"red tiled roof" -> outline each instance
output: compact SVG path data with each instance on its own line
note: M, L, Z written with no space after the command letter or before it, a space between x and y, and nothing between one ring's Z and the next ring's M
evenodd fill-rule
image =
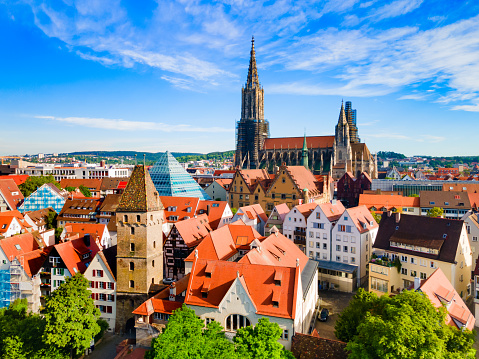
M307 204L298 205L293 208L296 209L298 211L307 219L314 210L318 205L319 204L313 203L305 203Z
M281 138L266 138L263 147L264 150L283 149L295 149L301 150L303 146L304 137L285 137ZM310 148L329 148L333 147L335 136L309 136L311 137L306 137L307 147Z
M379 227L378 223L375 221L367 207L363 205L364 206L360 206L346 209L346 211L349 215L351 219L355 224L360 233L363 233ZM364 229L364 223L367 226Z
M290 210L286 203L282 203L275 206L275 209L277 213L283 222ZM274 211L270 212L273 213L273 212Z
M318 188L318 182L312 172L307 169L303 166L286 166L286 169L292 178L299 190L302 191L305 189L308 189L309 195L314 196L321 193Z
M187 197L160 196L160 200L164 207L164 213L167 222L176 222L168 219L169 216L178 216L178 220L183 220L185 216L190 217L190 218L194 216L199 202L199 198ZM176 207L176 211L169 211L172 207ZM190 206L191 208L190 212L186 211Z
M336 201L335 205L330 202L324 203L318 205L322 210L326 217L327 217L329 221L333 221L339 219L342 214L345 210L345 208L341 202L340 201Z
M7 257L10 261L20 255L30 252L39 248L39 246L33 235L29 233L22 234L10 237L0 240L0 246Z
M90 240L90 246L86 246L83 238L79 238L58 244L54 246L64 263L71 275L75 274L74 268L76 268L78 272L83 273L87 269L86 263L89 263L99 251L100 249L94 240ZM91 253L88 259L83 260L82 255L87 253Z
M198 215L206 213L208 217L209 223L212 229L216 229L219 225L223 214L225 210L227 205L228 205L226 201L214 201L200 200L198 204L196 213L194 213Z
M197 245L212 229L208 223L208 218L205 213L196 218L192 218L180 221L174 224L176 228L184 242L188 247L193 247Z
M423 282L419 289L428 296L434 306L437 308L443 307L443 303L450 303L450 305L447 309L446 324L460 328L462 327L457 326L453 318L457 321L461 322L468 329L473 331L475 323L475 318L469 310L466 305L442 271L439 267L432 275Z
M7 179L12 179L15 183L17 186L24 183L27 179L28 179L29 175L6 175L4 176L0 176L0 180Z
M0 197L3 197L8 204L9 208L13 210L15 209L23 202L24 198L23 194L20 191L17 185L13 179L5 179L2 177L0 177Z
M407 197L396 195L372 194L360 194L359 199L359 205L365 205L369 210L374 206L378 212L384 212L381 210L384 206L388 211L394 208L413 207L420 208L420 197Z
M296 267L296 260L299 259L300 268L303 269L306 265L309 259L293 242L280 233L272 234L261 242L258 247L249 251L239 262L242 263L270 265L277 267L289 267L291 268Z
M242 285L255 306L257 314L294 319L296 310L296 299L300 274L298 268L281 267L277 268L267 265L255 265L226 261L210 261L203 259L196 259L193 264L184 304L208 307L214 307L218 308L223 299L237 278ZM275 272L281 272L281 287L276 286L274 280ZM206 298L203 296L206 280L209 287ZM207 265L212 277L207 279L205 270ZM278 307L273 307L273 295L278 301Z
M271 178L267 171L264 169L251 169L249 170L237 170L237 172L243 179L247 186L248 186L250 191L254 190L256 187L256 185L265 180L271 180Z
M252 204L252 205L240 207L237 212L238 215L247 215L249 219L253 219L257 217L261 218L262 221L265 222L269 219L268 218L264 212L260 204Z
M19 258L23 258L20 261L26 273L30 278L38 273L38 272L43 265L49 253L53 247L51 246L43 249L37 249L19 256Z
M60 186L65 189L67 187L73 187L78 188L82 185L93 191L99 191L101 186L102 180L98 179L62 179L60 182Z

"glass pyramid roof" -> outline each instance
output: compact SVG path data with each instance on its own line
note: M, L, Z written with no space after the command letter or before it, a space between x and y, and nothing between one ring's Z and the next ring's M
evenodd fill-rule
M196 197L202 200L212 200L209 196L168 151L164 153L150 170L150 176L160 196Z

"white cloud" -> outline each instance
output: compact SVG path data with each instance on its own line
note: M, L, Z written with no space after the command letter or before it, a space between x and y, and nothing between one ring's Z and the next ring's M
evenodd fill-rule
M410 94L408 95L404 95L398 98L398 100L424 100L428 98L427 94Z
M479 104L474 104L476 105L459 105L452 107L452 110L461 110L471 112L479 112Z
M227 132L232 132L233 130L228 128L214 127L207 128L203 127L194 127L190 125L178 124L180 125L171 125L163 123L138 121L129 121L121 119L88 118L86 117L66 117L66 118L51 116L40 116L35 116L36 119L52 120L69 124L100 129L124 131L150 131L173 132L206 132L210 133Z
M422 4L423 0L397 0L381 7L376 10L370 15L370 19L374 21L379 21L383 19L396 17L399 16L404 15L418 8Z

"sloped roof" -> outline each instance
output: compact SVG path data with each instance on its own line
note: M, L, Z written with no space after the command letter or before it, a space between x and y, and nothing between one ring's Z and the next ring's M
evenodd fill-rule
M70 223L64 227L70 232L73 233L79 233L82 238L85 234L89 234L96 237L101 238L103 235L106 226L105 224L93 223Z
M363 155L364 160L368 161L371 155L369 150L366 144L364 143L352 143L351 146L351 152L353 156L353 160L354 159L354 155L357 155L362 153Z
M18 256L23 267L26 273L30 278L38 273L40 269L43 265L48 256L49 253L53 247L51 246L43 249L37 249L24 254Z
M201 242L197 247L198 253L198 257L204 259L213 259L226 260L238 252L238 248L249 248L249 244L255 239L263 238L253 227L242 224L242 225L229 224L209 233ZM192 252L184 261L194 261L195 252Z
M379 227L379 226L366 206L358 206L356 207L346 209L346 213L347 212L354 223L359 232L362 233L366 232Z
M99 179L63 179L60 181L60 185L62 188L73 187L78 188L82 185L93 191L98 191L100 190L101 182L103 182Z
M119 189L121 184L124 182L125 186L128 181L128 177L124 178L114 177L104 177L101 181L100 190L103 191L110 190Z
M0 234L3 233L7 232L8 228L9 230L10 225L14 219L15 217L12 215L8 216L0 216Z
M276 212L279 216L281 220L283 222L286 216L289 212L290 210L287 204L286 203L282 203L277 205L276 204L271 214L273 214L276 210Z
M17 186L24 183L27 179L28 179L29 175L6 175L4 176L0 176L0 180L7 179L12 179L15 183Z
M256 314L294 319L296 310L296 298L300 274L297 268L282 267L276 268L272 266L250 264L218 260L214 261L202 259L196 259L193 264L184 304L217 308L230 289L237 277L244 287L256 308ZM276 286L274 279L277 272L281 273L281 286ZM201 293L206 282L208 287L206 299ZM273 307L273 295L278 302L278 308ZM211 274L210 278L206 277L206 266Z
M468 193L468 195L470 203L470 207L475 210L477 210L479 207L479 193Z
M321 209L326 217L327 217L329 221L334 221L340 218L342 214L345 210L345 208L341 202L337 200L334 204L330 202L324 203L318 205Z
M242 170L237 170L237 172L243 179L246 184L249 188L250 192L251 191L255 188L257 184L263 180L271 180L270 176L266 170L267 169L244 169Z
M212 229L216 229L219 225L223 214L225 210L229 203L225 201L218 201L200 200L198 204L196 214L199 215L205 213L207 214L209 223Z
M305 203L307 204L297 205L293 208L293 212L295 208L298 212L299 212L307 219L314 210L318 205L319 204L313 203Z
M121 196L120 202L117 208L117 212L144 212L161 210L162 206L158 193L151 179L150 175L143 165L136 165L131 175L127 185Z
M266 138L264 142L263 149L266 150L274 150L272 149L280 150L281 148L285 150L289 148L290 149L296 149L301 150L303 147L304 136L299 137L290 137L270 138ZM310 136L306 138L308 148L329 148L333 147L335 136Z
M445 302L445 304L450 303L450 305L447 309L446 324L457 327L459 330L463 326L470 330L474 330L475 321L474 317L464 302L445 275L439 267L425 281L423 281L419 289L421 292L425 293L436 308L441 308Z
M250 219L254 219L257 217L261 218L262 221L265 222L269 219L268 218L265 213L260 204L252 204L252 205L240 207L237 212L237 215L245 215Z
M174 225L181 236L185 244L189 247L193 247L197 245L210 231L211 233L211 228L208 223L208 218L206 214L202 214L195 218L195 217L177 222Z
M24 200L24 196L20 191L17 185L13 179L3 179L3 177L0 177L0 198L2 196L12 210L16 209L22 202Z
M454 264L461 233L463 227L463 221L412 215L400 214L398 223L396 221L398 213L388 216L388 213L383 213L377 236L373 248L386 250L438 260ZM443 242L438 255L409 250L390 246L391 241L401 242L403 240L408 240L415 243L419 246L428 248L435 247L439 240Z
M318 184L319 184L317 180L312 173L312 172L303 166L285 166L286 169L300 191L307 189L312 197L313 196L321 193L318 188Z
M97 210L101 203L98 199L67 199L58 217L62 217L66 214L84 215L88 215L91 213L97 212Z
M84 273L87 267L85 263L90 263L93 258L100 250L100 249L94 240L90 240L90 246L86 246L84 238L77 238L63 243L57 244L54 247L58 253L67 268L72 276L76 273L74 269L75 267L79 273ZM91 253L88 259L83 260L81 256L87 253Z
M46 218L48 217L49 213L56 213L54 209L50 207L42 209L35 211L27 212L23 215L26 217L27 216L38 226L42 226L46 224Z
M195 197L164 196L160 196L160 199L165 209L164 213L167 222L170 222L168 218L170 216L178 216L178 220L182 220L186 217L193 217L196 213L197 208L199 203L199 199ZM170 210L176 207L175 212ZM191 208L189 212L187 208Z
M272 234L261 242L257 247L249 251L239 262L242 263L270 265L277 267L296 267L296 260L299 259L299 263L301 270L305 268L309 258L289 239L280 233Z
M365 205L369 209L374 206L378 212L384 207L388 210L395 208L411 207L420 208L420 197L406 197L398 195L374 194L360 194L359 199L359 205Z
M228 190L233 180L232 178L218 178L213 182L215 182L222 186L224 188ZM235 172L233 171L232 171L233 173Z
M471 207L469 199L467 192L441 191L420 191L420 207L440 207L445 209L448 208L453 208L470 209ZM431 204L432 201L435 204Z
M99 211L102 212L111 212L115 213L118 206L121 198L121 194L108 194L104 199L100 206Z
M18 256L35 250L39 248L39 246L33 235L29 233L22 234L10 237L0 240L0 246L5 254L9 260L12 260Z
M443 183L443 191L464 191L470 193L479 193L479 183L461 183L450 182L446 183Z

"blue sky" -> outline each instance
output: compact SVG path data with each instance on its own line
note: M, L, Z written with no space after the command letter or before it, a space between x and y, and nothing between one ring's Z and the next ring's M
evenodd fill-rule
M214 2L182 0L176 1L94 0L16 1L0 0L0 79L0 154L48 153L87 150L117 150L195 152L225 151L235 148L234 127L240 115L241 87L246 80L251 36L254 35L260 81L265 89L265 117L270 120L271 137L310 135L332 135L338 118L341 99L350 100L357 110L359 135L372 151L389 150L412 155L477 155L479 151L479 5L478 1L432 0L359 1L355 0L304 1L219 0Z

